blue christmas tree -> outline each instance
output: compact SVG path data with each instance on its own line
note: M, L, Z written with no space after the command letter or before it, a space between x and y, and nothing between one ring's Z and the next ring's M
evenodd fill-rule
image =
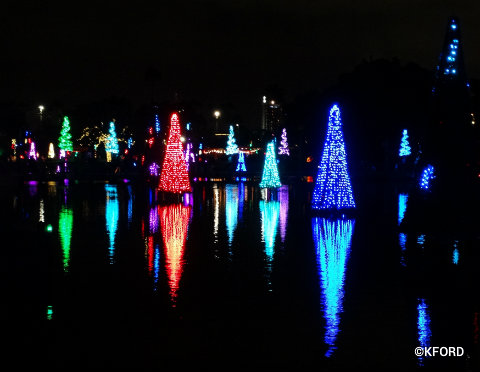
M116 134L114 121L113 120L110 124L109 130L109 134L107 138L105 149L107 153L119 154L119 149L118 142Z
M355 204L350 179L347 168L347 163L345 147L341 125L340 109L337 105L333 105L330 111L326 138L320 165L313 194L312 204L312 208L318 210L333 209L338 210L342 209L355 208Z
M259 184L260 188L276 188L282 186L280 180L277 165L275 146L274 141L268 143L267 148L264 167L263 172L261 183Z
M404 129L402 135L401 143L400 145L399 156L402 157L409 156L411 153L411 148L409 145L409 143L408 138L409 138L408 134L407 129Z
M160 131L160 124L158 116L158 114L155 114L155 132L158 134Z
M240 151L239 152L238 161L236 169L236 172L246 172L246 167L244 157L244 153Z
M234 136L234 130L232 125L230 125L229 130L229 135L227 143L226 151L226 155L231 155L237 153L238 153L239 150Z

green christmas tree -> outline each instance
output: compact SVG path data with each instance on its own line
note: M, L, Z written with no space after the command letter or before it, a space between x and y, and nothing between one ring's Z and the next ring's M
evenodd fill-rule
M234 137L234 130L232 125L230 125L229 131L229 135L227 143L226 151L226 155L231 155L237 153L238 153L238 147L236 143L236 141Z
M106 142L105 149L107 153L116 154L120 153L119 152L118 140L116 134L114 121L112 121L111 123L110 121L109 134Z
M67 151L73 151L72 135L70 133L70 124L69 120L67 116L65 116L64 119L61 130L59 140L59 144L58 146L60 150Z

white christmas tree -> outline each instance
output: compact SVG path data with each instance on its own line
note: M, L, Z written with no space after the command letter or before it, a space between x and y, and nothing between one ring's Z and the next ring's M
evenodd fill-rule
M278 153L280 155L285 155L289 156L290 155L288 143L287 139L287 135L286 128L283 128L283 130L281 136L281 140Z

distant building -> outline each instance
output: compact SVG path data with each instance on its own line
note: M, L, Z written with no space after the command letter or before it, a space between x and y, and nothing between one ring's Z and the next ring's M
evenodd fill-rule
M262 103L262 122L261 127L262 131L273 134L279 133L279 131L283 128L284 124L284 113L282 105L277 101L273 99L269 99L265 96L263 96Z

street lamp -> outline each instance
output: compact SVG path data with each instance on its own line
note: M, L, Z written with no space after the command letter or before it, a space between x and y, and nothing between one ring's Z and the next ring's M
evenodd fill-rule
M218 132L218 120L221 114L219 110L215 110L214 112L214 116L216 120L215 123L215 132Z
M42 116L44 110L44 106L43 105L39 105L38 108L40 112L40 120L44 119L43 118L43 114Z

